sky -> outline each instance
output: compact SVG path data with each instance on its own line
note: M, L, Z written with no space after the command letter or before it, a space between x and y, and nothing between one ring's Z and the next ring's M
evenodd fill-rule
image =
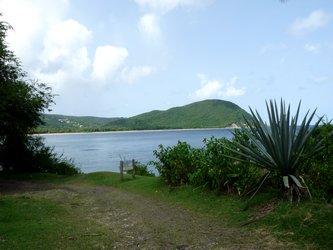
M7 41L14 52L20 59L23 67L31 79L37 79L48 84L54 90L56 104L51 107L54 114L112 117L128 117L153 110L163 110L207 99L220 99L233 102L248 111L250 107L266 114L265 100L283 99L295 109L302 99L302 112L317 109L317 115L326 115L329 120L333 118L333 0L290 0L282 2L278 0L99 0L0 0L0 11L3 15L1 19L10 23L15 30L9 32Z

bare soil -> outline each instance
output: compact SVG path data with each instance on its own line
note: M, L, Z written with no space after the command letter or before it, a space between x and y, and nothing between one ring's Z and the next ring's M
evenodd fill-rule
M67 207L73 215L81 216L86 227L92 226L102 229L95 233L91 232L84 236L97 238L102 235L115 239L112 247L102 241L95 248L100 249L291 249L295 246L278 240L266 232L258 230L251 230L246 227L234 227L226 226L224 222L218 219L204 216L174 205L155 200L117 188L83 185L54 185L35 182L2 180L0 184L0 192L9 195L23 195L37 197L43 197L53 200L58 204Z

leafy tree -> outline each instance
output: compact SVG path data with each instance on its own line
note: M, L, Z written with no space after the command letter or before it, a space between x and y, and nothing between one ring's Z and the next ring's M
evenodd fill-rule
M8 47L6 40L7 33L12 27L6 22L1 20L0 23L0 161L3 171L7 171L11 170L18 171L25 171L31 166L26 166L26 157L28 153L31 142L29 135L36 127L42 123L41 116L41 112L48 108L53 101L53 96L51 93L51 89L44 84L37 81L28 80L26 72L24 72L18 59ZM2 16L0 12L0 17Z

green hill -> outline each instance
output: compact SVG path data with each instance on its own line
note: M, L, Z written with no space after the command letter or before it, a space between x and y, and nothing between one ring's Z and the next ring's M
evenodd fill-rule
M156 110L128 118L104 118L88 116L71 116L47 114L43 115L43 119L45 124L40 126L35 132L40 133L65 132L90 132L99 131L122 130L137 130L160 129L179 129L202 128L221 128L230 126L234 124L238 125L242 123L244 116L249 117L248 113L235 104L231 102L220 100L206 100L179 107L175 107L164 111L160 111Z
M249 116L249 114L234 103L221 100L206 100L179 107L175 107L165 111L159 111L157 110L142 114L129 118L123 118L112 121L103 127L113 130L130 130L153 129L175 129L198 128L222 128L235 124L239 125L243 120L243 116Z
M44 122L44 125L39 126L36 132L42 133L49 132L81 132L96 131L100 131L100 128L104 126L110 122L120 118L105 118L89 116L68 116L64 115L44 114L42 118Z

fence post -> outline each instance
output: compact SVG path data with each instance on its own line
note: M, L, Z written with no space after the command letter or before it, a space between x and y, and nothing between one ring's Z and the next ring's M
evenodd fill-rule
M120 170L121 180L123 180L123 174L124 162L122 159L120 162Z
M136 171L135 161L136 160L132 159L132 169L133 167L132 173L132 177L135 178L135 169Z

